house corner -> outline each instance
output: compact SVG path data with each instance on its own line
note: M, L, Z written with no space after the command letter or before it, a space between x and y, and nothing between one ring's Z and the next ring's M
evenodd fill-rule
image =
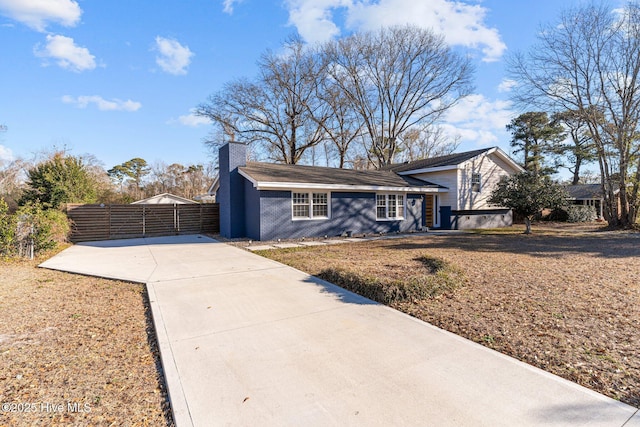
M219 148L219 181L220 185L218 193L218 202L220 206L220 235L226 238L232 238L245 237L245 210L244 179L240 174L238 168L246 165L246 145L241 143L229 142Z

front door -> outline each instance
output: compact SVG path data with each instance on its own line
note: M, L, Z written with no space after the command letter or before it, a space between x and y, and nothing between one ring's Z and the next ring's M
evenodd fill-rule
M424 222L426 227L434 227L435 221L435 196L431 194L427 194L425 197L425 218Z

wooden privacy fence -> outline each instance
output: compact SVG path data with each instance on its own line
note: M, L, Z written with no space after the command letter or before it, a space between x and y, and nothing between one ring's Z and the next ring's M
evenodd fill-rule
M72 220L70 240L76 242L99 240L120 239L183 234L219 233L219 204L159 204L155 205L131 204L98 205L94 204L67 204L67 215Z

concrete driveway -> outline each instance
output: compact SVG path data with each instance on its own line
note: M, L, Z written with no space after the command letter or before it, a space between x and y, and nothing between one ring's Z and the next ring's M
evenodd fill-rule
M214 425L263 426L377 426L585 426L640 427L640 416L636 409L356 295L294 269L203 236L178 236L78 244L40 265L48 268L146 283L174 415L178 426L210 426Z

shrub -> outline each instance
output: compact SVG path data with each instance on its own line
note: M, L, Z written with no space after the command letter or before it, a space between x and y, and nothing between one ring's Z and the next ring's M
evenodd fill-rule
M52 209L44 210L40 204L35 204L29 203L19 208L13 216L10 222L11 232L14 240L8 246L8 251L7 255L14 255L16 254L26 256L31 254L31 245L33 245L33 253L38 253L55 248L60 243L65 242L70 229L68 220L65 214L58 210Z
M440 259L424 256L416 260L422 262L427 270L427 274L421 274L418 270L415 275L403 280L373 277L338 268L329 268L321 271L318 277L365 297L381 303L388 304L434 297L443 293L452 291L466 281L463 274L457 269Z
M5 256L14 256L16 248L15 233L15 220L14 216L10 215L8 211L8 206L4 199L0 197L0 255Z
M545 219L549 221L566 222L567 222L569 218L569 214L567 210L567 209L558 208L551 211L550 213Z
M566 208L568 216L567 221L570 222L588 222L595 221L598 217L597 212L594 206L580 205L572 205Z

